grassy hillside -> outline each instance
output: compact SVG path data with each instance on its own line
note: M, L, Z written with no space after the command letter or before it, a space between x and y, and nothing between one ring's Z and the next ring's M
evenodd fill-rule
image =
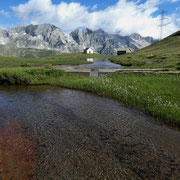
M42 58L26 58L10 57L6 57L0 56L0 68L20 67L27 67L40 66L44 66L63 65L73 65L86 64L88 63L86 59L89 58L104 58L105 56L98 54L93 54L75 53L70 53L72 54L67 54L55 55Z
M60 52L59 51L51 50L32 49L30 48L19 48L12 44L8 44L6 45L0 45L0 56L18 57L33 58L44 57L52 55L60 54Z
M170 36L158 42L147 47L137 51L133 53L115 57L111 57L111 60L115 62L123 65L129 68L163 68L171 70L180 70L180 31L178 31Z

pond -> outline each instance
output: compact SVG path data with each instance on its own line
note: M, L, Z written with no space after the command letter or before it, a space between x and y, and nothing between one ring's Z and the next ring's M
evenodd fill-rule
M59 68L57 69L70 69L85 68L90 68L105 69L121 69L122 66L118 64L116 64L107 59L93 58L89 58L86 60L92 64L75 65L74 66L70 65L55 66Z
M109 99L82 92L54 87L41 86L27 87L21 87L5 86L0 88L0 176L4 179L37 179L41 180L58 179L132 179L163 179L170 178L179 179L180 175L180 134L179 130L174 130L163 125L137 111L125 107L116 101Z
M112 62L107 59L102 59L92 58L94 59L90 58L92 59L88 59L86 60L93 63L91 64L79 65L79 67L91 68L106 69L120 69L121 67L121 65L117 64L116 64Z

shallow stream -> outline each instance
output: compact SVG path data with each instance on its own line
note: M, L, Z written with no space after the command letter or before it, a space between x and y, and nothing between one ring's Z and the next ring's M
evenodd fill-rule
M41 86L27 87L15 87L5 86L0 88L0 175L5 179L37 179L41 180L58 179L138 179L180 179L180 131L166 126L139 112L125 107L116 101L109 99L82 92L54 87Z

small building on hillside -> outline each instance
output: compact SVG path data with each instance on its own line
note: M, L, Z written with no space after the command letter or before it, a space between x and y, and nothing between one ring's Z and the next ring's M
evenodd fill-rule
M133 52L131 48L121 48L123 49L119 49L117 52L117 56L122 55L128 53L132 53Z
M94 53L93 49L89 48L85 48L87 49L84 49L84 53L89 54L93 54Z

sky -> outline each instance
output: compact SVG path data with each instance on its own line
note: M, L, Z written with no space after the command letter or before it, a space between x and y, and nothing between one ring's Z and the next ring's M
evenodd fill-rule
M159 38L160 34L161 14L162 10L165 10L163 26L163 37L165 37L179 30L180 30L180 0L63 0L65 1L57 0L4 0L0 2L0 28L6 29L10 29L16 26L25 26L31 24L52 24L62 29L63 31L68 33L76 29L80 29L87 28L95 30L100 28L109 33L118 33L122 35L128 35L132 33L138 33L144 36L151 36L155 38Z

